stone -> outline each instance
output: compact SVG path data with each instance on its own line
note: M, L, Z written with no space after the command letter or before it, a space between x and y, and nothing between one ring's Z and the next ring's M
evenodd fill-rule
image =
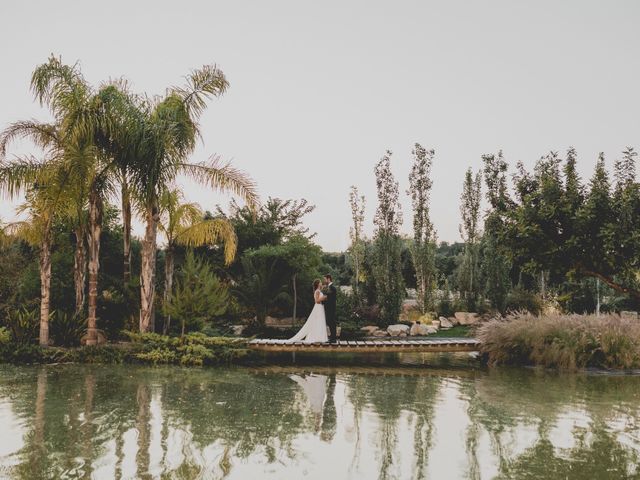
M106 343L106 338L104 334L100 331L98 330L96 336L97 334L97 345L101 345ZM80 341L81 345L86 345L86 342L88 337L88 333L86 333L81 337Z
M378 337L383 337L388 336L388 335L387 331L379 329L377 329L371 333L371 336Z
M440 317L439 320L441 329L448 329L453 328L454 324L448 319L444 317Z
M431 326L437 329L439 329L441 325L439 320L432 320L431 322Z
M403 332L406 334L404 335L408 334L410 329L409 326L401 324L393 324L395 325L390 325L387 329L387 333L391 336L398 336Z
M452 325L456 326L459 325L459 324L458 320L454 317L448 317L449 322L453 324Z
M438 329L432 326L427 326L427 334L430 335L434 334L438 332Z
M620 314L621 318L626 319L636 320L640 317L638 317L638 312L636 311L621 311Z
M427 335L429 334L428 330L429 328L426 324L419 323L415 322L417 323L413 323L410 329L409 334L412 336L422 336Z
M232 325L231 328L234 335L238 336L242 335L243 332L245 327L244 325Z
M365 326L360 329L363 333L364 332L369 335L380 329L376 326L370 325L366 326Z
M477 323L481 319L477 313L469 312L455 312L454 316L460 325L472 325Z

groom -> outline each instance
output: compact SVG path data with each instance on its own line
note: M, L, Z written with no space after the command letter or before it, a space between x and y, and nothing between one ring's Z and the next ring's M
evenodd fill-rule
M324 275L326 294L326 299L323 303L325 307L325 311L326 321L330 331L329 343L336 343L337 338L336 331L336 299L337 293L336 288L333 284L331 274Z

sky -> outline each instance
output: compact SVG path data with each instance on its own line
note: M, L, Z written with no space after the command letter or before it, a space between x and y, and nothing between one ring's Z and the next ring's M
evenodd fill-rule
M640 147L640 101L638 77L640 70L640 1L543 0L429 1L314 1L140 1L0 1L0 128L17 119L50 119L49 114L34 102L29 86L30 73L52 53L69 63L80 62L84 77L95 86L111 78L127 77L134 91L161 94L171 85L180 85L189 70L215 62L231 82L227 94L211 102L201 121L203 141L191 158L199 162L216 153L248 173L257 183L261 198L305 198L317 208L305 220L318 242L327 252L346 249L351 218L347 195L352 184L367 198L366 231L371 236L376 203L374 168L387 149L392 151L392 168L400 185L405 234L411 232L411 202L406 192L414 142L436 151L432 172L431 216L441 241L459 241L459 197L466 168L480 169L482 154L502 151L512 167L520 160L529 167L550 150L565 152L570 145L578 149L580 173L589 178L599 152L604 152L610 166L626 146ZM212 211L217 203L226 206L230 199L179 179L187 198ZM17 201L0 200L0 220L12 220ZM17 144L13 152L38 151L29 145ZM133 233L143 233L138 222Z

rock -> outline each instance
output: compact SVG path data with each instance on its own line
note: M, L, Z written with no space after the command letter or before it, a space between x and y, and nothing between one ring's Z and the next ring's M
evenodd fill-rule
M387 331L378 329L371 333L371 336L378 337L384 337L388 335Z
M454 324L448 319L444 317L440 317L439 321L440 323L440 328L443 329L448 329L453 328Z
M428 335L430 326L429 328L427 325L420 323L413 323L410 329L409 334L412 336L421 336Z
M438 332L438 329L432 326L427 326L427 334L429 335L434 334Z
M481 319L477 313L469 312L455 312L454 316L460 325L472 325L478 322Z
M360 329L363 333L364 332L369 335L380 329L376 326L370 325L366 326L365 326Z
M638 312L636 311L621 311L620 314L621 318L627 319L636 320L640 317L638 317Z
M409 321L409 317L408 313L401 313L398 318L398 321L405 322Z
M453 325L455 326L459 325L459 324L458 320L454 317L448 317L449 322Z
M104 334L100 331L97 331L97 345L101 345L106 343L106 338ZM86 343L88 336L88 332L81 337L80 341L81 345L86 345Z
M433 320L432 319L431 326L437 329L439 329L441 325L439 320Z
M417 300L409 298L410 299L405 299L402 304L402 310L403 312L407 312L411 310L419 308L418 307L418 305Z
M243 331L244 331L245 325L232 325L231 328L233 332L234 335L238 336L242 335Z
M398 336L401 337L406 337L407 335L408 334L404 332L400 332Z
M393 324L395 325L390 325L387 329L387 333L391 336L398 336L403 332L406 334L404 335L408 334L410 329L409 326L401 324Z

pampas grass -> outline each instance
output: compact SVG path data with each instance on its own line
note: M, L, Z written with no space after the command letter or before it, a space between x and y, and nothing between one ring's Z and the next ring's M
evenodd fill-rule
M528 314L516 314L504 320L493 320L479 326L477 336L482 343L482 352L490 365L535 365L566 370L573 370L581 368L632 369L640 368L640 324L638 320L624 319L616 315L599 316L587 315L553 315L538 317Z

